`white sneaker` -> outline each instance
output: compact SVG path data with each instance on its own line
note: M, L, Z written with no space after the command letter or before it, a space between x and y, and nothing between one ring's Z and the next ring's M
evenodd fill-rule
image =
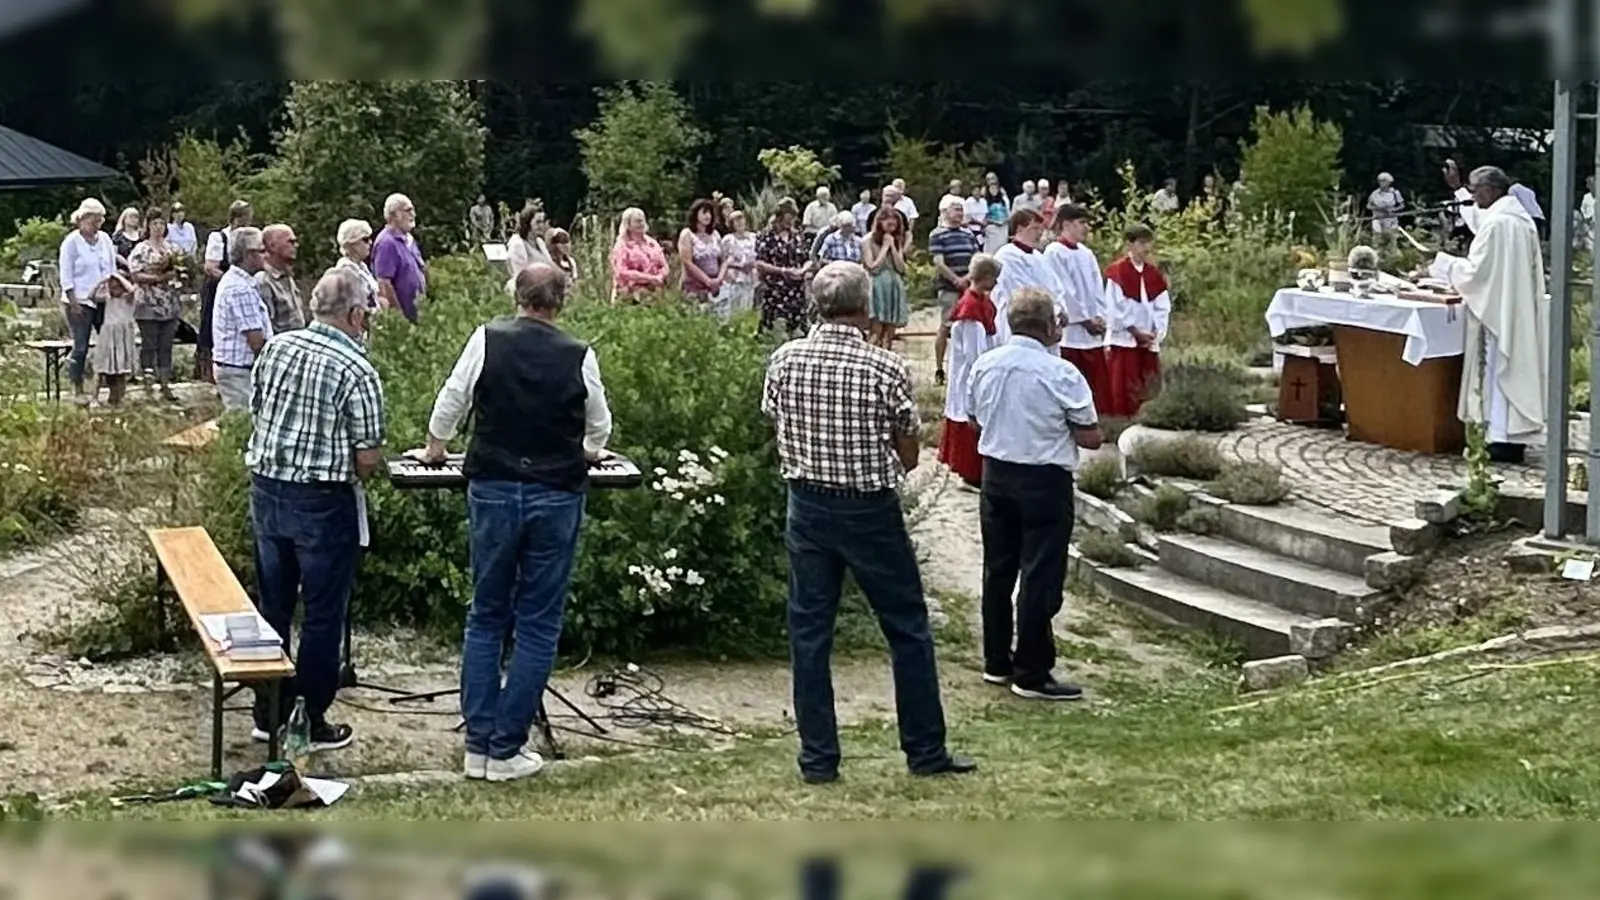
M473 780L482 780L487 777L488 755L468 752L464 755L463 771L465 778Z
M527 748L510 758L505 760L488 759L486 769L486 779L491 782L505 782L530 777L538 773L545 765L545 761L539 753Z

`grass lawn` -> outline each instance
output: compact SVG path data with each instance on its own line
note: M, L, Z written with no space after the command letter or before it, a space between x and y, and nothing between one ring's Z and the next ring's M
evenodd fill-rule
M1255 709L1215 714L1238 699L1220 682L1154 688L1128 678L1100 686L1100 698L1087 705L1028 706L997 691L993 703L951 723L951 745L980 759L982 771L964 778L914 779L905 774L892 722L849 729L842 735L847 759L839 783L809 788L795 776L793 737L766 737L717 754L654 753L553 770L528 783L503 786L464 783L424 789L362 788L332 810L299 820L402 819L496 820L1001 819L1357 819L1468 818L1589 819L1600 815L1600 736L1590 712L1600 700L1593 661L1485 672L1447 669L1331 697L1312 688ZM117 810L91 799L73 817L209 819L235 816L200 803Z

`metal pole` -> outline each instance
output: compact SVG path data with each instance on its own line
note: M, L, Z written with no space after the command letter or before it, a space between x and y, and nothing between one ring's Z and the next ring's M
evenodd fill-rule
M1597 371L1596 366L1600 364L1600 254L1594 257L1593 281L1591 289L1590 377L1591 387ZM1600 473L1600 424L1600 417L1595 416L1591 400L1586 471L1591 478ZM1586 542L1600 545L1600 503L1586 502ZM1594 166L1597 184L1600 184L1600 144L1597 144ZM1600 38L1600 16L1595 16L1595 36ZM1596 121L1596 137L1600 140L1600 120ZM1596 494L1595 487L1590 485L1589 496ZM1597 91L1597 107L1600 107L1600 91Z
M1552 209L1551 214L1551 302L1548 339L1549 354L1547 371L1544 533L1547 538L1556 539L1563 537L1568 475L1568 410L1570 374L1572 233L1576 143L1573 96L1575 83L1563 78L1555 81Z

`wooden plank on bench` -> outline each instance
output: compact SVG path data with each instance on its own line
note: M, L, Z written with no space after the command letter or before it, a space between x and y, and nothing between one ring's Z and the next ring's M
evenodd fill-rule
M207 633L201 617L207 615L257 612L252 603L206 530L200 527L150 528L147 533L162 568L205 646L214 667L223 680L239 683L264 681L293 677L294 665L285 656L275 661L237 661L230 659Z

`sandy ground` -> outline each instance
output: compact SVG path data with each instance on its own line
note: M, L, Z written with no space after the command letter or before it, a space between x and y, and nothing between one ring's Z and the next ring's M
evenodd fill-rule
M85 589L143 548L136 521L130 514L95 512L80 535L42 548L0 559L0 796L29 791L48 797L180 783L205 775L209 764L209 673L191 656L159 656L97 667L47 654L35 637L61 617L92 614ZM941 674L956 740L962 712L1006 699L977 679L976 635L982 564L975 494L960 489L928 452L910 487L916 499L910 518L932 604L958 611L957 629L942 629ZM352 747L319 761L328 775L347 776L457 768L461 747L455 698L398 707L373 690L344 691L333 718L353 724L359 737ZM788 667L779 661L761 664L650 664L665 681L664 694L685 709L719 721L734 733L784 733L791 726ZM1153 676L1193 669L1183 655L1103 616L1104 608L1072 597L1058 622L1063 638L1078 645L1107 647L1107 656L1149 669ZM431 648L434 662L419 664L415 646L406 640L358 633L355 644L363 680L417 690L452 688L458 680L453 647ZM836 661L835 673L840 722L847 724L893 717L890 670L878 654ZM674 735L622 729L597 739L561 732L560 737L574 756L626 752L665 741L683 749L719 744L740 738L689 730ZM226 717L226 771L260 764L265 748L250 741L248 715L234 711ZM558 672L554 687L592 712L596 709L583 687L603 666L593 662L581 670ZM1092 681L1104 668L1083 662L1081 655L1061 672ZM918 362L932 358L929 341L910 341L903 351ZM555 707L558 724L584 731L582 724ZM913 327L929 328L924 310Z

